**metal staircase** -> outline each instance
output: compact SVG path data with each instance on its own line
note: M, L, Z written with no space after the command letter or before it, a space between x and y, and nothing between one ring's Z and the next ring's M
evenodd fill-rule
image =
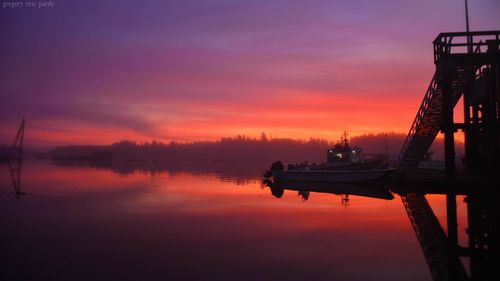
M443 117L443 99L445 92L444 88L446 87L445 83L439 80L437 71L433 77L427 91L423 101L414 120L400 153L400 161L399 167L402 169L412 169L416 168L433 142L442 127ZM471 72L469 69L459 68L454 79L451 80L450 85L453 92L453 106L458 102L467 84L467 74Z
M486 31L482 32L442 33L434 40L434 61L436 65L436 70L419 109L400 152L399 165L399 169L416 169L437 135L443 127L444 108L443 103L445 95L451 95L452 104L453 108L457 103L470 83L475 78L475 73L481 66L483 61L487 61L492 55L486 52L486 48L491 42L495 42L499 40L500 31Z

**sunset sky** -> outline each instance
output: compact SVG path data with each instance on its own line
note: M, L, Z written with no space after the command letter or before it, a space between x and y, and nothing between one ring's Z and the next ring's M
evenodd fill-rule
M345 129L352 135L386 131L407 133L433 74L432 40L441 32L465 30L464 1L456 0L303 1L291 0L244 1L236 0L195 1L55 0L55 8L0 8L0 143L10 143L22 118L27 118L26 143L33 145L53 145L71 143L105 144L124 139L178 141L210 140L241 134L258 137L264 131L267 135L305 139L311 137L337 140ZM500 30L500 0L470 0L471 30Z

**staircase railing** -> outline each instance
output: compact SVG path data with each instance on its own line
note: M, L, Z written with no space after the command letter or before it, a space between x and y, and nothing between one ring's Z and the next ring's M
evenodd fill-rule
M417 129L421 122L429 105L429 103L438 85L437 82L437 74L435 73L429 85L423 100L416 115L401 150L399 158L399 162L401 162L407 151L410 145L411 141L415 135Z
M478 31L474 32L462 32L440 33L433 42L434 48L434 62L436 63L444 56L448 54L465 54L469 52L469 48L479 50L481 53L481 48L488 45L486 41L493 40L500 41L500 31Z
M486 52L483 47L488 45L488 41L498 41L500 38L500 31L480 31L476 32L464 32L440 33L433 42L434 50L434 61L436 65L439 60L448 55L463 54L468 54L470 49L474 54ZM430 110L429 106L434 94L438 89L439 85L438 80L439 78L436 71L427 89L426 93L414 119L400 152L399 159L400 164L404 161L409 149L412 144L412 141L422 125L422 121L426 115ZM464 86L464 81L458 81L453 90L456 103L462 94L460 92ZM438 123L432 124L426 124L427 126L431 125L437 129L430 132L426 132L426 136L434 138L442 125ZM476 68L466 70L475 72ZM438 122L438 120L433 121Z

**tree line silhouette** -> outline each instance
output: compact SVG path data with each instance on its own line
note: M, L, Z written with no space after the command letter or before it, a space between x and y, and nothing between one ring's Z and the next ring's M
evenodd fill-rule
M235 137L223 138L216 141L201 141L189 143L184 143L172 141L167 143L159 141L144 142L140 143L128 140L124 140L110 145L75 145L55 147L51 152L52 159L61 160L114 161L146 161L169 162L192 161L270 161L279 160L287 162L321 162L325 160L326 150L337 143L322 139L311 138L307 140L284 138L269 138L263 132L260 138L253 138L241 135ZM360 146L367 155L384 154L396 158L407 135L398 133L379 133L351 137L350 142L351 146ZM437 139L432 149L436 157L442 154L442 140Z

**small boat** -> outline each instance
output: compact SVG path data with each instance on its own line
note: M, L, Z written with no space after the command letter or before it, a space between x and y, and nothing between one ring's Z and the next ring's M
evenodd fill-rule
M333 147L327 150L327 162L319 165L313 164L288 164L286 171L283 164L279 161L274 162L269 170L264 173L264 177L268 178L272 177L275 182L292 182L296 181L349 183L356 182L364 182L379 179L392 173L394 169L388 167L388 163L384 163L383 159L365 159L362 149L358 147L351 147L348 142L346 132L340 142Z

